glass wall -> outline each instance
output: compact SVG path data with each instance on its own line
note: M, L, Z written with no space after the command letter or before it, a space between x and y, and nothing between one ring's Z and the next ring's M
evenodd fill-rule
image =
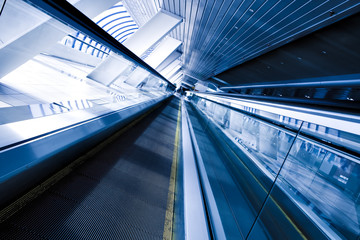
M347 132L296 119L290 116L283 116L257 109L250 109L244 106L240 109L238 104L223 99L216 102L194 95L190 100L199 120L192 120L197 127L196 121L203 121L203 131L208 133L212 144L226 154L213 161L217 161L216 165L223 165L228 167L219 174L231 176L225 183L220 180L212 186L215 198L220 199L225 198L233 216L231 221L236 221L240 230L242 238L255 239L357 239L360 235L360 210L359 206L360 196L360 167L359 150L360 136ZM235 186L232 191L215 191L217 183L223 186L230 183ZM210 169L211 162L205 154L205 149L202 154L205 164ZM223 218L222 222L228 222L231 217ZM197 144L202 145L204 141L199 138ZM219 204L220 215L224 208ZM248 213L238 209L248 208ZM212 171L220 171L219 168Z
M133 60L118 49L104 41L95 40L93 36L83 32L72 26L74 22L63 19L58 20L39 9L20 0L6 1L0 19L0 30L1 34L0 49L0 120L1 124L27 119L79 110L85 110L91 108L108 106L112 110L169 95L173 92L167 81L139 64L139 60Z

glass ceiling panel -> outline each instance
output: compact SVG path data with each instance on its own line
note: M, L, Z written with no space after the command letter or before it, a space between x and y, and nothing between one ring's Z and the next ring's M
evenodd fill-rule
M121 0L114 5L105 11L104 11L92 19L93 21L107 32L118 41L121 43L125 42L130 36L136 32L139 28L138 26L124 6ZM66 36L61 42L65 45L89 54L101 59L107 56L110 52L110 50L101 44L94 41L85 35L79 32L75 33L77 34ZM80 1L68 1L76 7L76 4Z
M121 1L116 4L107 10L95 17L93 21L101 27L116 39L122 43L134 33L138 30L138 26L132 18L126 9Z

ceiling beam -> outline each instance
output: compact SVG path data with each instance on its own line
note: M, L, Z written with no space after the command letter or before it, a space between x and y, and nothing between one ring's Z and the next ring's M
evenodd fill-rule
M3 32L2 28L2 35L10 39L3 38L4 45L0 50L0 61L1 63L0 78L6 75L37 55L42 52L50 51L67 33L63 31L63 27L57 23L52 21L50 17L44 14L40 16L34 16L30 14L26 10L28 6L21 6L26 3L20 3L9 1L1 16L2 21L8 25ZM75 2L74 6L91 18L112 6L118 1L114 0L104 1L90 0L83 0ZM4 32L7 28L11 32ZM22 19L21 23L18 19Z
M140 57L161 40L180 23L182 22L182 18L169 12L161 10L153 17L143 26L134 34L124 42L124 45L135 54Z
M181 61L177 59L177 60L174 61L168 65L165 69L160 72L160 74L166 78L166 76L168 76L175 67L180 66L181 62Z
M160 43L154 50L144 61L149 64L149 65L155 69L160 65L181 45L181 41L175 39L170 37L168 37L161 41Z
M125 41L124 45L131 51L140 57L143 54L163 38L175 27L182 21L182 18L167 12L162 11L157 14L147 23L143 26L137 31L129 38ZM111 55L87 76L96 81L108 86L112 84L122 73L128 67L122 59L113 54ZM146 78L149 74L145 74L142 78L140 82ZM133 74L137 76L136 72ZM133 82L131 79L128 81Z
M182 54L182 53L178 51L175 51L166 58L156 69L159 73L160 72L162 71L174 61L180 58Z

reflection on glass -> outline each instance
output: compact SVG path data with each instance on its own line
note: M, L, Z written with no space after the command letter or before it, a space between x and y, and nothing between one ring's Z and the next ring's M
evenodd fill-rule
M78 50L78 51L86 53L101 59L108 56L110 52L110 49L109 49L105 46L99 43L92 40L92 39L85 35L80 32L77 32L75 36L69 35L68 36L63 38L61 42L64 45Z
M20 106L8 108L0 108L0 125L3 124L31 119L36 118L48 116L58 114L72 112L72 111L88 109L94 107L96 104L96 100L92 101L85 99L76 99L78 100L61 101L55 102L48 104L33 104L25 106Z
M119 54L116 49L112 49L80 31L60 22L32 6L20 0L6 1L6 6L0 18L1 41L0 46L0 80L2 89L13 89L13 93L8 91L0 95L0 107L16 107L32 105L31 109L37 109L33 103L41 103L41 111L35 110L35 117L68 112L78 109L87 109L100 105L96 104L86 107L79 102L73 102L82 99L105 106L107 104L117 104L121 107L127 106L167 95L169 90L167 82L134 63L129 57ZM13 115L13 121L20 118L16 109L8 108L6 112ZM1 123L8 122L10 118L0 119Z
M130 15L124 5L122 1L118 1L115 5L113 1L105 1L100 4L92 2L92 5L93 10L89 12L85 5L77 2L79 1L68 1L75 7L88 17L95 23L104 30L115 39L123 44L126 40L130 37L139 29L136 23Z
M203 95L199 94L205 102L206 99L212 100L216 102L226 106L230 106L248 115L255 116L265 120L265 121L273 123L277 125L285 126L287 128L292 129L296 131L301 127L302 121L288 116L285 116L279 113L275 113L257 108L253 106L247 106L248 103L240 100L228 99L223 98L210 95ZM197 101L198 96L194 95L188 94L188 98Z
M218 206L220 214L224 216L223 223L228 227L231 220L240 224L238 226L244 238L248 234L264 202L274 180L294 140L295 134L289 131L282 129L275 125L264 121L242 112L237 111L230 108L205 99L194 97L192 100L198 109L204 114L205 122L208 122L206 129L208 129L216 139L215 144L226 154L214 160L216 154L212 152L211 156L207 156L210 148L209 144L205 146L206 152L201 154L206 168L211 169L211 166L216 166L216 170L208 170L208 175L213 175L212 171L221 176L220 185L224 184L221 192L216 191L216 185L212 187L216 199L220 202ZM230 207L234 219L225 216ZM203 145L207 140L199 138L198 144ZM225 196L227 206L221 201ZM227 171L222 170L222 163L227 169Z
M323 126L311 123L305 122L304 123L302 129L301 129L303 134L305 134L316 137L316 138L323 139L337 146L343 147L360 154L360 136L355 134Z
M329 232L333 231L332 235L344 236L349 239L354 239L360 234L359 225L360 210L358 206L360 193L360 172L359 159L336 152L326 147L323 147L304 139L299 138L290 153L279 178L282 185L286 186L286 189L296 189L299 193L298 203L303 205L310 217L314 216L314 221L321 227L326 228ZM287 191L292 195L295 191Z
M234 179L238 179L237 186L246 196L247 201L252 205L245 204L240 206L253 208L256 214L260 214L251 231L247 232L242 226L244 236L248 236L248 239L359 239L360 232L360 160L357 154L359 150L359 136L349 133L311 123L304 122L297 138L295 133L254 116L193 95L191 99L197 107L228 139L222 138L221 134L215 133L223 150L227 144L220 143L231 141L237 145L232 151L237 153L237 157L233 157L232 162L241 162L241 164L232 164L230 170ZM278 174L278 178L260 213L260 207L256 203L263 203L270 189L269 180L272 184ZM282 116L282 121L297 125L302 122L290 117ZM243 215L248 219L254 219L251 215ZM229 194L226 198L231 199L236 196ZM245 175L250 171L251 175ZM263 111L261 117L265 116ZM255 108L252 112L257 112ZM239 203L242 199L237 199Z
M273 238L277 238L282 229L274 229L273 224L271 219L279 219L279 228L289 224L289 227L297 225L301 234L312 237L317 236L322 238L339 239L358 239L360 232L359 224L360 214L359 204L360 194L360 163L359 159L311 141L305 138L298 137L293 146L281 172L277 181L277 186L271 194L272 198L268 202L257 226L253 231L252 235L257 235L256 231L261 231L271 235ZM283 222L280 221L284 216L291 219ZM299 217L299 214L304 214L304 217ZM282 196L285 192L286 196ZM266 223L271 225L266 226Z
M274 179L278 172L281 166L294 138L294 134L288 131L282 129L253 117L228 108L204 99L198 99L197 103L197 107L216 123L234 142L249 155L253 162L252 164L256 164L266 175L272 179Z

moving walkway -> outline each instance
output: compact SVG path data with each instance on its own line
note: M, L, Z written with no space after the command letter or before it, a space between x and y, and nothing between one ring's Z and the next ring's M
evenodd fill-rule
M85 238L145 239L162 238L192 239L197 237L223 239L356 239L359 234L358 222L359 178L358 135L346 132L346 128L355 128L359 123L358 117L354 115L307 109L270 103L220 97L215 94L199 94L180 99L175 97L167 100L156 109L130 124L83 156L72 162L66 167L2 210L1 236L5 239L11 238L58 239L70 237ZM21 175L28 176L25 170Z
M96 88L88 99L60 99L7 109L0 109L2 115L15 116L1 119L0 158L0 239L62 239L66 238L89 239L161 239L359 239L359 231L360 118L353 111L356 107L356 102L341 112L330 108L332 102L317 101L311 106L304 105L303 99L275 102L277 93L271 86L255 86L222 93L191 93L184 97L172 97L175 87L136 56L126 49L79 12L68 11L55 1L28 0L35 8L19 0L14 0L9 6L28 9L37 26L34 31L44 29L52 31L55 42L64 37L71 39L81 34L97 44L84 43L90 51L103 53L89 56L62 53L61 58L53 53L65 48L37 52L35 47L24 53L19 50L2 70L7 82L25 76L32 80L40 73L46 78L68 81L86 82ZM105 82L100 61L108 56L122 64L122 70L109 82ZM2 51L11 50L21 39L35 45L26 33L13 42L6 42ZM18 60L34 54L22 67L17 68ZM312 97L321 95L323 89L317 89ZM89 82L85 77L102 75ZM270 92L274 98L263 97ZM16 116L15 112L27 113ZM92 61L83 63L78 59ZM358 84L357 80L348 84Z
M173 204L168 198L170 180L174 153L178 150L175 145L176 135L179 107L179 99L173 98L146 116L139 122L121 131L121 135L106 141L106 146L98 145L85 157L84 163L75 168L72 164L50 178L38 188L33 189L7 209L18 211L1 224L0 239L148 239L161 239L163 235L167 206ZM29 198L33 199L35 195L40 195L19 211L19 207L28 202ZM3 211L3 217L10 213Z

